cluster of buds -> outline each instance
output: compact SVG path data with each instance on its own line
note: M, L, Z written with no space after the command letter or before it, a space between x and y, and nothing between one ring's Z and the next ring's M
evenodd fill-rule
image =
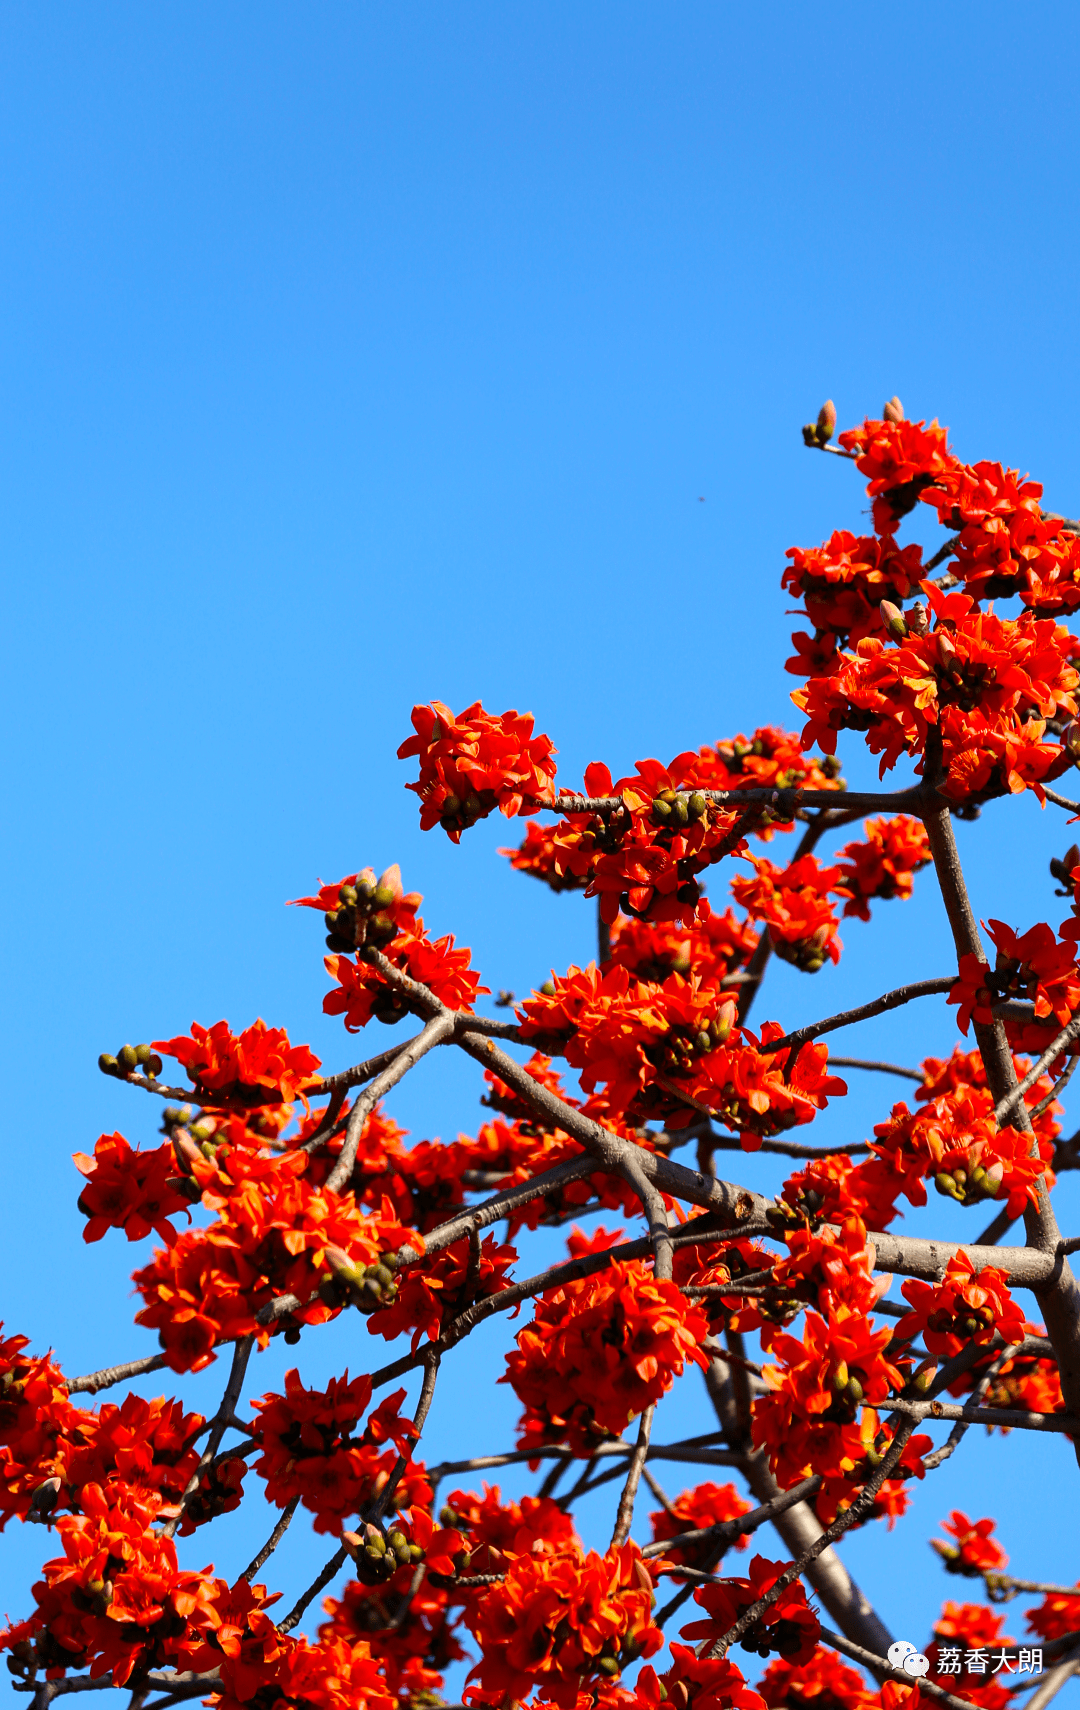
M823 449L832 439L836 430L837 414L833 400L827 400L821 408L815 422L803 426L802 433L804 443L807 447Z
M931 1332L949 1334L970 1340L995 1324L995 1312L988 1304L975 1308L967 1308L957 1316L941 1308L928 1316L927 1327Z
M686 794L667 787L654 798L652 805L652 815L655 825L680 830L704 817L709 806L705 794L699 790Z
M367 1315L391 1305L397 1297L399 1285L395 1274L398 1263L396 1253L386 1252L375 1262L367 1266L354 1264L343 1250L331 1244L325 1249L327 1261L333 1274L320 1285L319 1296L329 1305L352 1304Z
M851 1423L864 1399L864 1373L860 1374L860 1368L849 1367L847 1361L841 1361L830 1381L834 1396L833 1404L820 1416L823 1421L840 1424Z
M390 910L397 898L395 890L388 884L361 873L354 883L343 883L338 892L338 907L324 915L327 932L326 944L330 950L340 953L350 953L362 947L382 948L397 935L399 927Z
M828 946L831 928L823 926L818 928L809 938L790 941L776 935L773 945L774 952L781 959L805 973L817 973L829 958Z
M765 1658L776 1651L781 1658L793 1656L805 1646L805 1629L797 1622L782 1618L768 1626L758 1621L751 1625L740 1640L742 1649Z
M384 1534L379 1527L367 1522L360 1533L343 1530L341 1537L354 1562L358 1578L365 1585L376 1585L391 1579L399 1567L414 1566L423 1559L424 1553L419 1544L411 1543L405 1532L398 1526Z
M719 1006L716 1016L706 1022L695 1032L686 1027L672 1027L658 1042L644 1048L651 1063L665 1075L686 1075L692 1073L697 1058L707 1055L727 1041L737 1018L737 1006L734 1000L728 1000Z
M786 1230L805 1223L813 1229L820 1221L825 1198L816 1190L799 1183L796 1189L794 1203L789 1203L787 1199L780 1199L765 1209L765 1220L779 1230Z
M993 1199L998 1197L1001 1187L1000 1172L997 1177L977 1162L969 1172L962 1165L947 1171L939 1171L934 1178L937 1191L961 1204L972 1204L987 1198Z
M493 790L485 789L480 791L470 790L463 799L451 792L446 795L442 802L439 822L442 828L449 833L455 832L459 833L491 814L499 805L498 795Z
M115 1056L104 1052L98 1057L98 1066L102 1073L123 1079L141 1069L150 1080L160 1074L163 1066L162 1061L149 1044L142 1043L136 1046L124 1044Z

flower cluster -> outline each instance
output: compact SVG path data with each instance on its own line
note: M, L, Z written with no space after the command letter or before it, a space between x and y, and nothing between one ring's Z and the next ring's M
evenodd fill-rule
M838 963L842 946L837 934L838 922L828 895L837 889L841 876L840 867L824 868L814 855L806 854L783 869L763 858L748 855L756 876L734 878L731 883L732 897L754 919L766 923L776 954L806 972L817 972L827 959Z
M433 1340L438 1337L444 1325L473 1304L508 1288L507 1273L518 1257L514 1247L499 1243L494 1235L486 1237L475 1256L466 1237L403 1271L394 1303L371 1318L369 1328L390 1340L403 1333L411 1333L414 1351L424 1335Z
M901 815L891 818L870 819L864 825L866 841L848 843L839 853L843 890L847 895L844 910L845 917L855 916L865 921L870 919L869 902L875 899L909 899L912 895L914 874L931 861L928 837L922 822L908 816Z
M1050 619L1004 619L976 610L970 597L956 592L944 594L928 581L924 586L936 623L923 634L907 628L903 639L891 644L878 637L865 637L854 650L831 661L829 674L814 676L791 697L808 717L802 738L832 752L840 729L863 730L872 753L881 754L881 773L892 767L903 752L917 758L920 771L930 730L940 732L945 794L958 803L975 801L990 794L1039 788L1065 752L1060 741L1044 742L1048 719L1076 712L1078 674L1071 661L1075 646L1069 633Z
M517 1349L507 1356L507 1373L498 1381L510 1383L526 1409L519 1428L521 1448L566 1442L574 1454L587 1455L603 1440L620 1435L630 1421L665 1393L688 1360L704 1367L707 1362L700 1346L707 1333L707 1321L698 1307L684 1297L673 1282L655 1278L644 1262L616 1260L602 1272L549 1289L537 1300L533 1322L517 1333Z
M457 717L440 701L413 707L412 718L415 734L399 746L398 758L419 757L420 779L405 786L420 796L422 830L440 823L454 842L459 842L461 831L498 808L508 818L552 799L552 781L556 772L553 742L546 736L533 736L533 717L512 711L491 716L478 700Z
M941 1283L931 1285L912 1279L904 1283L901 1290L913 1309L897 1329L905 1341L921 1333L929 1353L953 1357L970 1343L986 1346L999 1334L1007 1344L1024 1342L1026 1319L1009 1292L1007 1273L988 1265L977 1271L969 1256L962 1252L952 1255Z
M576 1539L538 1553L519 1553L509 1561L504 1578L466 1615L482 1656L470 1676L465 1695L466 1703L498 1705L524 1699L535 1689L538 1701L574 1710L585 1692L592 1703L618 1702L611 1691L624 1668L659 1649L664 1638L651 1619L653 1580L635 1544L611 1548L603 1555L585 1551Z
M271 1332L258 1316L279 1295L294 1294L300 1302L293 1315L298 1323L319 1323L335 1315L349 1299L359 1268L375 1264L408 1242L415 1247L422 1237L400 1225L387 1200L374 1216L364 1217L352 1199L328 1193L308 1178L309 1155L299 1150L274 1157L223 1147L212 1162L201 1158L191 1166L205 1206L218 1215L211 1227L187 1231L133 1276L146 1304L135 1320L157 1330L170 1365L177 1371L197 1370L211 1362L216 1343L254 1333L264 1345Z
M291 1046L285 1029L267 1028L260 1019L236 1036L224 1020L209 1029L193 1022L190 1035L155 1041L153 1049L177 1060L184 1066L195 1088L211 1094L210 1103L242 1113L261 1106L292 1102L312 1086L321 1062L306 1046Z
M355 1579L346 1584L340 1598L327 1598L323 1606L329 1618L319 1629L320 1645L366 1646L385 1681L385 1686L397 1708L430 1705L444 1686L443 1672L451 1664L467 1657L454 1632L461 1615L452 1616L448 1591L433 1585L427 1575L417 1588L398 1589L394 1583L370 1587ZM412 1571L404 1567L400 1572L411 1583Z
M950 568L975 598L986 599L1019 595L1025 605L1043 614L1072 612L1080 603L1080 536L1058 516L1047 515L1041 507L1042 485L996 463L983 461L943 471L921 497L936 508L941 524L955 531Z
M411 1507L414 1502L430 1505L432 1493L421 1469L411 1462L411 1447L415 1434L411 1422L397 1413L406 1391L399 1389L374 1409L362 1431L358 1425L372 1398L371 1378L363 1375L349 1383L347 1372L322 1391L306 1389L295 1367L285 1374L285 1395L270 1393L255 1402L254 1438L262 1454L254 1470L265 1480L267 1500L282 1508L296 1497L315 1517L315 1531L338 1532L344 1516L358 1512L381 1492L396 1464L398 1452L407 1459L397 1498L402 1507Z
M961 957L957 980L947 1000L958 1007L958 1023L965 1034L971 1021L992 1024L994 1005L1010 998L1033 1002L1032 1021L1006 1020L1006 1032L1013 1047L1042 1053L1080 1005L1080 970L1077 966L1077 932L1075 919L1067 923L1059 937L1047 923L1039 923L1021 935L1004 923L991 918L987 930L997 949L994 970L972 953Z
M661 985L674 972L685 978L694 971L702 981L719 985L748 964L758 943L758 935L748 921L740 921L729 907L723 914L714 913L708 899L703 897L689 925L678 922L648 923L620 915L610 928L611 958L641 980Z
M921 547L915 545L899 549L891 537L857 536L839 529L818 549L789 548L786 556L792 561L782 577L782 587L798 598L804 598L807 618L814 625L818 642L831 637L841 645L853 645L867 636L881 636L885 630L880 611L881 601L902 602L918 589L923 575ZM802 660L789 662L789 669L802 664ZM800 675L810 674L803 668L795 672Z
M733 1484L718 1485L711 1482L704 1482L680 1494L669 1507L649 1514L654 1541L672 1541L674 1546L664 1553L667 1562L702 1568L709 1556L715 1561L715 1540L692 1541L680 1547L676 1542L684 1534L713 1527L723 1522L735 1520L751 1510L751 1504L740 1496ZM744 1535L731 1540L738 1549L745 1550L748 1540Z
M87 1219L82 1235L86 1242L98 1242L111 1227L123 1229L129 1241L141 1240L152 1230L170 1246L178 1236L175 1227L168 1219L182 1210L189 1213L191 1199L184 1182L177 1180L178 1168L172 1145L165 1145L146 1152L132 1148L122 1135L117 1132L99 1137L92 1157L82 1153L74 1154L75 1167L88 1179L77 1204Z
M671 1642L672 1666L660 1678L648 1664L639 1672L634 1703L637 1710L660 1710L661 1706L671 1705L678 1710L747 1710L764 1710L764 1701L760 1694L748 1686L742 1673L728 1658L699 1657L687 1647Z
M840 433L839 446L855 455L857 469L868 478L867 492L873 500L873 525L878 536L893 537L901 521L931 486L957 467L957 460L948 448L948 432L936 422L911 422L893 412L883 420L867 419L857 428Z
M676 1125L687 1122L694 1107L704 1104L719 1120L742 1135L748 1150L762 1137L811 1120L833 1095L846 1093L845 1082L827 1073L828 1048L814 1042L802 1048L788 1078L783 1057L760 1048L784 1034L778 1023L765 1023L758 1038L748 1029L734 1028L736 1004L720 987L692 972L688 980L674 973L659 987L636 979L617 963L599 969L571 967L565 976L553 976L549 991L535 992L518 1010L522 1036L542 1050L560 1050L579 1071L586 1091L604 1083L611 1109L636 1118L667 1117Z
M769 1665L759 1684L762 1697L770 1710L870 1710L877 1701L857 1672L842 1662L835 1652L819 1645L809 1658L796 1664L780 1656Z
M746 1630L739 1642L744 1649L764 1657L774 1653L792 1663L800 1663L811 1656L817 1643L820 1629L817 1617L807 1603L805 1589L797 1578ZM693 1623L682 1629L682 1636L711 1642L728 1632L749 1608L771 1590L789 1564L755 1556L750 1564L748 1577L703 1585L694 1594L696 1602L707 1612L710 1619Z
M968 1653L1014 1645L1015 1641L1003 1633L1005 1617L996 1615L988 1605L946 1601L934 1625L932 1638L926 1649L933 1677L939 1680L943 1649L949 1648L960 1670L948 1676L949 1690L988 1710L1004 1710L1012 1699L1001 1679L971 1670L957 1653Z
M995 1528L994 1519L986 1518L973 1522L961 1511L953 1509L947 1521L942 1522L942 1528L955 1542L949 1543L937 1539L931 1540L932 1546L942 1559L948 1572L971 1577L980 1577L986 1572L999 1572L1008 1564L1008 1555L992 1535Z

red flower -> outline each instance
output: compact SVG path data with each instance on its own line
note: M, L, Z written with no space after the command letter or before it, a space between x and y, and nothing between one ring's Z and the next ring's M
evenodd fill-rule
M765 1704L772 1710L871 1710L877 1697L869 1691L864 1680L855 1670L844 1664L835 1652L819 1646L808 1659L798 1664L780 1657L770 1663L759 1684Z
M89 1243L100 1240L109 1228L123 1228L129 1241L141 1240L153 1230L170 1246L178 1236L169 1218L183 1210L190 1220L190 1197L174 1186L179 1170L172 1145L168 1143L150 1152L134 1151L123 1136L117 1132L99 1137L92 1157L82 1153L73 1154L76 1167L88 1180L79 1198L79 1208L87 1219L82 1238Z
M500 1382L509 1382L526 1408L519 1429L522 1448L567 1441L574 1453L587 1455L602 1439L620 1435L629 1422L668 1390L688 1359L703 1367L707 1362L700 1345L707 1334L707 1321L698 1307L681 1295L674 1282L655 1278L642 1261L614 1262L608 1269L546 1291L536 1302L533 1322L517 1333L517 1350L507 1356L507 1372Z
M600 1692L600 1704L623 1668L660 1648L664 1639L651 1620L652 1578L634 1544L586 1555L577 1540L541 1554L522 1554L510 1560L505 1577L466 1615L482 1655L470 1676L465 1695L469 1704L497 1704L523 1698L535 1688L540 1703L555 1703L563 1710L575 1710L580 1692Z
M879 608L883 599L899 604L917 590L923 574L921 546L913 545L898 551L892 538L858 537L839 529L820 548L807 550L792 547L785 555L793 561L782 577L782 586L805 601L807 615L819 636L828 631L853 644L867 635L882 635L884 628Z
M401 930L383 949L387 959L411 978L428 987L449 1009L469 1011L478 993L490 990L480 984L480 974L470 967L471 952L466 948L456 949L453 934L432 941L427 936L422 919L416 918L414 928ZM356 1033L374 1017L391 1025L408 1013L408 1004L398 991L386 983L377 969L363 961L361 952L355 962L342 954L325 957L325 967L338 986L323 998L324 1013L343 1015L346 1029Z
M397 1413L406 1392L401 1388L383 1402L360 1431L360 1419L371 1401L371 1377L361 1376L349 1383L347 1372L322 1391L305 1389L295 1368L285 1375L285 1395L269 1393L256 1402L255 1438L263 1453L254 1470L266 1481L266 1498L282 1509L296 1496L315 1516L316 1532L338 1532L344 1516L357 1513L384 1488L400 1454L409 1458L415 1433L410 1421ZM399 1489L398 1502L409 1507L414 1501L430 1504L432 1493L421 1468L409 1463ZM389 1440L396 1447L382 1451Z
M683 1533L707 1528L722 1522L736 1519L749 1512L753 1506L741 1497L733 1484L718 1485L711 1482L705 1482L680 1494L672 1504L673 1512L663 1509L651 1512L649 1516L654 1541L677 1540ZM697 1542L681 1547L675 1547L665 1552L665 1561L701 1568L715 1544ZM734 1547L745 1551L748 1541L746 1535L734 1539Z
M190 1035L153 1042L154 1050L178 1059L187 1070L194 1086L217 1095L213 1102L241 1112L266 1104L289 1103L309 1089L321 1063L307 1046L290 1046L285 1029L268 1029L260 1019L236 1037L224 1020L209 1029L193 1022Z
M936 419L928 426L923 422L866 419L860 427L839 434L839 446L856 454L856 467L869 478L867 492L873 499L873 521L876 532L887 537L894 534L903 516L909 512L931 485L958 465L947 446L947 429L939 427Z
M928 837L921 821L902 815L891 819L867 820L864 825L867 841L849 843L840 851L843 886L849 898L845 905L844 915L870 920L869 901L874 899L911 898L914 873L931 861Z
M900 1326L905 1341L921 1333L929 1352L954 1357L970 1342L986 1346L999 1334L1008 1344L1024 1341L1026 1318L1009 1293L1007 1273L988 1265L977 1272L967 1253L956 1253L950 1260L943 1280L934 1286L910 1279L902 1285L902 1292L915 1310Z
M740 1670L727 1658L700 1658L687 1648L673 1641L670 1647L673 1660L671 1668L659 1679L648 1664L637 1676L634 1710L660 1710L660 1705L670 1705L676 1710L734 1710L764 1710L764 1699L748 1686Z
M943 1559L948 1572L979 1578L987 1570L994 1572L1003 1570L1008 1562L1008 1556L992 1535L996 1522L988 1517L972 1522L960 1510L952 1510L948 1521L942 1522L942 1528L956 1541L952 1545L939 1540L931 1540L932 1546Z
M775 1652L792 1662L804 1662L812 1655L819 1636L819 1622L807 1603L805 1591L800 1581L796 1578L745 1632L739 1642L744 1649L762 1656ZM749 1577L700 1586L694 1595L695 1601L708 1612L710 1619L693 1623L681 1630L682 1636L710 1643L720 1638L733 1627L747 1609L769 1592L790 1564L771 1561L756 1555L750 1563Z
M1050 1593L1045 1595L1041 1603L1028 1611L1025 1618L1030 1629L1044 1640L1049 1642L1080 1630L1080 1582L1078 1582L1076 1596L1063 1593Z
M837 964L842 946L837 934L838 923L828 893L837 889L841 874L840 867L825 868L809 853L782 870L764 858L746 856L755 869L755 878L736 877L730 882L733 899L747 910L752 919L765 921L778 956L807 972L817 972L827 957Z
M369 1330L390 1340L411 1330L414 1351L425 1334L433 1340L438 1337L444 1325L476 1301L499 1293L508 1287L507 1273L518 1258L514 1248L489 1235L481 1244L479 1264L474 1270L468 1239L463 1238L401 1273L395 1302L369 1319Z
M398 758L420 757L420 778L406 786L421 798L421 826L425 831L439 822L456 843L462 830L499 808L508 818L551 800L555 768L553 744L547 736L533 736L533 717L512 711L493 717L477 701L456 717L442 702L414 706L411 718L416 734L398 747Z

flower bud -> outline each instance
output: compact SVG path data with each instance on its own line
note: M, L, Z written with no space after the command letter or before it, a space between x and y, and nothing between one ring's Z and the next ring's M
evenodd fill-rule
M837 415L834 403L831 399L825 402L819 412L815 426L817 445L824 446L830 442L835 432Z
M894 395L883 407L883 419L889 423L896 424L902 422L905 418L902 404L898 396Z
M911 1379L911 1387L921 1394L927 1393L932 1385L938 1369L938 1360L930 1359L921 1363L917 1368Z
M888 631L898 639L904 639L908 634L908 627L901 609L890 600L882 600L879 605L879 612L883 623Z
M106 1053L101 1053L98 1059L98 1065L101 1072L108 1075L115 1076L119 1073L119 1066L116 1057Z
M926 636L929 632L929 624L927 608L922 602L915 602L906 614L906 621L911 632L918 636Z
M1074 763L1080 762L1080 721L1072 721L1062 733L1062 741L1064 748Z
M117 1055L117 1060L122 1072L127 1073L133 1072L137 1068L139 1060L135 1048L129 1044L125 1044Z
M704 816L707 810L707 802L704 794L699 791L695 791L689 796L688 806L691 817L696 820Z

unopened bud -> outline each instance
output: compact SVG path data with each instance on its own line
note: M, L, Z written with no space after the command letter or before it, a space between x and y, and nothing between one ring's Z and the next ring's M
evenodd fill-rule
M917 602L906 612L906 620L909 630L917 636L926 636L929 632L929 620L926 606L921 602Z
M903 613L899 607L889 600L881 600L879 607L879 612L883 623L890 633L898 639L904 639L908 634L908 627Z
M1080 760L1080 722L1072 721L1062 733L1063 747L1075 764Z
M895 424L902 422L905 418L902 404L898 396L894 395L883 407L883 420Z
M816 438L819 445L824 446L830 442L835 432L837 415L834 403L831 399L825 402L819 412L816 423Z
M928 1360L921 1363L913 1375L911 1381L911 1387L921 1394L927 1393L936 1377L938 1366L938 1360Z
M138 1065L138 1058L135 1048L129 1044L125 1044L117 1054L117 1061L122 1071L126 1073L134 1071Z

